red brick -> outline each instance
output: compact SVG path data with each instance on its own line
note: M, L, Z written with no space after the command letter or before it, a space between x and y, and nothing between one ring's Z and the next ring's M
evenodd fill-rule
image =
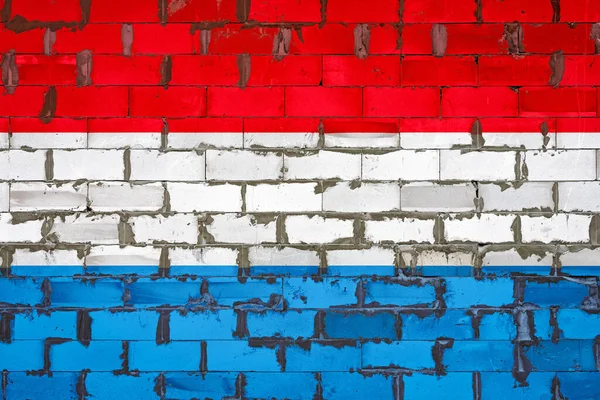
M400 22L399 15L399 4L398 0L379 0L375 3L371 3L363 0L327 0L326 18L327 22L356 23L373 23Z
M243 132L243 122L242 118L186 118L184 119L167 119L169 132L178 133L176 132L189 133L199 132L203 133L224 132Z
M546 123L549 132L556 132L556 122L554 118L484 118L479 120L480 121L483 132L490 132L527 133L542 133L542 124Z
M244 122L244 132L259 133L278 133L311 132L318 132L320 121L318 118L247 118Z
M552 22L553 12L550 0L482 0L482 13L483 19L486 23L491 22L511 22L515 21L524 22L534 22L547 23Z
M400 132L403 133L415 132L419 133L444 132L470 132L473 124L476 119L474 118L404 118L400 120Z
M89 23L156 23L160 22L158 10L158 4L156 0L104 0L100 1L91 1L91 5Z
M600 21L600 2L587 0L571 0L569 1L562 1L561 4L560 22L587 22L596 23Z
M17 53L43 53L44 49L43 38L44 34L44 30L40 29L29 30L18 34L5 28L3 25L0 25L0 52L3 53L14 49Z
M556 129L558 133L565 132L581 132L585 133L590 132L600 132L600 118L556 118Z
M426 0L404 0L403 22L408 23L431 23L464 22L476 22L475 14L476 8L476 1Z
M600 85L600 57L596 55L591 56L569 56L565 57L565 70L560 86L585 86Z
M590 39L591 25L550 24L532 25L527 25L522 25L523 31L523 43L525 51L529 53L550 54L555 51L561 50L566 54L593 54L595 50L594 40Z
M440 90L436 88L364 88L364 115L370 117L427 117L438 116L440 113Z
M89 50L94 54L121 54L123 49L121 38L121 25L115 24L99 24L97 25L89 24L82 30L61 29L56 32L56 41L53 47L54 53L61 54L73 54L85 50ZM43 51L43 41L41 38L40 45ZM139 38L136 36L135 41Z
M597 94L595 88L523 88L519 90L520 116L569 116L574 117L597 116Z
M8 132L9 130L9 118L0 118L0 131L3 132ZM1 1L0 4L1 6Z
M53 118L49 123L44 123L38 118L11 118L10 127L11 125L11 131L17 133L59 132L79 132L77 133L87 132L87 123L86 119Z
M83 87L79 88L71 86L56 87L57 99L56 116L77 117L91 116L104 117L110 117L127 116L128 110L128 89L124 87Z
M386 118L330 118L323 120L323 128L325 133L377 133L399 133L399 126L398 119Z
M504 24L448 24L446 27L448 37L446 54L508 54L508 49L507 42L503 40L504 32Z
M30 21L39 21L43 22L60 21L69 22L80 21L82 18L80 0L15 0L11 2L11 18L17 16L21 16Z
M233 24L220 28L211 29L210 43L208 48L210 54L239 54L243 53L254 54L272 54L273 50L273 40L279 29L270 27L258 27L244 28L238 24L234 25Z
M442 116L461 117L473 116L473 117L496 116L518 116L518 94L509 88L497 88L481 87L479 88L446 88L442 90Z
M358 88L337 88L315 87L288 87L286 90L286 116L304 116L308 117L331 116L362 116L362 90Z
M407 56L402 59L401 70L402 68L402 86L450 86L473 85L477 85L477 65L474 58L466 56L462 57L444 56L446 57L420 56Z
M211 56L209 55L197 56L176 55L172 57L172 75L171 84L178 85L224 85L233 86L239 81L239 75L236 56Z
M308 85L318 85L322 78L322 60L320 56L286 56L280 62L271 56L252 56L250 77L247 84L249 86Z
M160 66L163 58L159 56L134 56L130 57L120 56L109 56L101 55L92 57L92 82L96 85L158 85L161 79Z
M17 55L16 60L19 76L19 85L59 85L64 84L69 85L75 85L77 73L75 56L54 56L32 55Z
M400 58L396 56L369 56L363 60L353 55L351 56L325 56L323 60L323 86L398 86L400 83Z
M169 54L196 54L200 53L200 36L198 30L192 34L189 25L183 24L167 24L165 27L158 24L138 24L133 26L134 36L132 47L132 52L139 54L158 54L162 55ZM119 44L121 44L120 35L119 37Z
M33 117L37 117L41 111L44 101L44 95L48 89L47 87L33 86L31 87L18 87L16 91L11 95L4 93L0 95L0 117L18 116Z
M370 42L369 53L374 55L393 54L401 54L400 41L401 38L400 33L400 28L395 25L385 24L387 25L378 24L378 25L370 27Z
M248 116L250 117L255 116L259 117L274 116L284 116L284 89L279 87L269 88L248 88L244 89L236 88L226 88L210 87L208 90L208 116L224 116L231 117Z
M153 119L149 118L110 118L108 119L92 118L88 120L88 132L96 133L125 132L133 133L156 132L161 132L164 126L163 121L157 118Z
M483 86L521 86L548 85L549 80L551 73L548 56L525 56L521 57L505 56L483 56L478 58L479 72L479 84Z
M167 9L168 13L168 23L178 22L201 22L232 21L236 21L236 0L187 0L184 2L177 0L169 0ZM184 4L180 8L178 4Z
M265 22L284 22L288 23L293 22L321 22L321 5L320 0L252 0L250 4L250 11L248 19L252 21Z
M173 117L202 116L206 115L206 88L182 87L172 86L167 89L160 87L132 87L130 90L130 116L156 117Z
M289 51L290 54L354 54L354 37L353 32L354 26L349 26L338 24L326 24L321 28L316 25L302 27L298 30L293 30Z
M407 24L402 27L401 34L401 54L417 54L432 55L432 41L431 36L432 24Z

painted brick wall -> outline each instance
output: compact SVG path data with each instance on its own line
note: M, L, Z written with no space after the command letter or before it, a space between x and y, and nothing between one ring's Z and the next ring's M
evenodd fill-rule
M592 0L0 0L3 93L0 97L0 399L306 399L313 400L528 399L600 399L600 193L599 168L600 3Z

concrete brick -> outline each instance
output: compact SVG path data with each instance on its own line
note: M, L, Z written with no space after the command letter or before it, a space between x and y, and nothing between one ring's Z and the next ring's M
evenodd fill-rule
M242 132L232 133L228 132L208 133L195 133L173 132L169 132L167 139L167 148L179 150L180 149L191 149L221 148L225 149L230 148L243 148L243 136Z
M272 152L268 153L250 151L234 150L228 151L206 150L206 180L229 180L234 181L257 180L274 180L283 178L283 158L281 154Z
M290 216L286 217L285 224L286 232L290 243L302 243L306 244L315 243L335 243L339 241L354 241L354 219L348 219L325 218L318 216L305 216Z
M237 251L233 249L223 248L208 248L196 248L192 249L186 248L170 248L169 255L171 266L201 266L224 265L236 265Z
M86 266L88 271L97 269L97 267L105 267L101 273L109 273L122 266L136 266L140 267L151 266L158 267L161 253L161 248L145 247L134 247L130 246L126 247L114 246L93 246L85 257L86 261Z
M399 148L399 134L362 132L360 133L326 133L324 136L324 141L325 147L332 148Z
M240 216L233 214L219 214L211 217L212 221L205 227L215 243L242 243L249 244L272 243L276 243L276 223L275 219L264 222L258 220L254 217L249 215Z
M121 365L121 361L120 356L123 351L121 341L102 341L92 342L87 347L80 343L74 341L53 345L50 354L50 360L53 370L58 371L80 371L84 369L94 370L100 372L104 371L109 372L120 369Z
M392 183L361 183L359 186L349 182L341 182L325 189L323 193L323 211L350 212L378 212L399 210L400 205L400 188L398 184Z
M43 220L19 221L18 219L7 213L0 213L0 238L0 242L10 243L29 242L39 242L42 238L41 232L43 224Z
M162 180L187 181L202 181L205 177L205 161L204 154L199 154L194 151L184 152L175 151L163 153L158 151L150 150L132 150L130 154L131 172L131 180L151 181Z
M588 132L561 132L557 136L557 149L600 149L600 134L596 133Z
M247 185L245 197L247 212L319 212L322 208L322 194L317 192L318 186L314 183L283 183L281 184L269 184Z
M596 212L600 211L600 182L558 182L558 210L565 212L579 211L590 212Z
M479 184L479 195L483 200L483 206L482 211L486 212L493 211L507 211L524 212L534 210L552 211L554 209L553 190L553 183L549 182L525 182L519 185L515 185L510 183L495 184Z
M119 224L120 218L116 215L92 215L78 214L76 215L70 215L63 217L55 217L53 223L50 234L55 235L58 242L71 243L113 244L119 244Z
M464 153L459 150L440 150L440 178L443 180L457 180L468 181L472 180L483 181L496 181L513 180L516 178L515 174L516 152L512 151L493 152L487 151L473 151Z
M84 132L63 132L59 133L47 132L42 133L22 132L13 132L10 138L10 144L11 148L22 148L45 149L77 149L86 148L87 144L87 134Z
M487 252L483 255L482 264L483 267L488 267L493 266L497 267L502 266L535 266L533 267L550 266L553 264L553 252L546 252L543 254L532 254L523 256L514 249L508 249L510 250L496 251L491 251Z
M214 311L198 311L184 315L173 311L170 315L170 336L172 340L226 340L232 338L236 327L237 316L233 310L222 310Z
M115 133L99 132L89 132L87 140L88 144L88 148L101 149L123 149L127 148L138 149L158 149L161 145L161 133L159 132L136 133L128 132Z
M90 311L90 316L93 325L92 340L138 340L153 341L156 337L156 330L159 318L159 313L153 310L115 311L107 310Z
M544 136L540 134L533 134L529 132L515 132L511 133L495 132L484 132L482 134L483 139L485 142L484 147L499 147L504 148L540 150L545 148L554 149L557 135L552 132L548 132L546 139L548 140L548 144L544 146Z
M268 311L261 313L248 313L247 318L248 329L251 337L275 337L273 336L292 338L306 338L311 337L314 333L314 320L316 315L316 311L304 310L290 310L290 312Z
M39 182L19 183L16 182L11 184L10 193L10 207L11 211L18 211L29 212L45 210L76 211L84 211L87 206L87 185L77 185L70 183L58 185L47 184Z
M130 342L129 347L129 368L144 371L194 371L198 370L200 363L200 343L196 342L175 342L159 345L150 341L141 341L137 342Z
M80 258L76 250L56 249L52 250L44 249L15 249L12 259L11 266L11 273L18 276L66 276L78 274L83 274L84 270L83 266L84 262L83 258Z
M292 371L303 372L308 371L312 372L323 371L340 371L358 369L360 365L361 352L359 347L343 346L339 348L315 343L313 343L308 351L298 346L289 347L286 351L287 362L286 365L286 371Z
M46 179L45 167L46 157L46 151L35 151L8 150L4 151L0 151L0 180L35 181L42 181Z
M171 211L176 212L242 212L242 192L241 187L237 185L227 184L187 183L167 182L167 186L170 201Z
M0 212L8 212L9 210L10 201L9 188L9 184L5 182L1 183L0 184Z
M470 133L466 132L401 132L400 139L402 149L413 149L417 150L428 149L449 149L455 146L471 146L472 140Z
M440 184L425 182L416 182L402 185L400 192L401 197L400 206L402 211L441 212L456 212L475 211L475 202L477 195L475 186L471 184L441 185Z
M87 373L85 381L86 392L91 396L108 400L118 400L121 393L134 393L138 396L151 400L156 400L161 398L155 392L156 381L158 374L149 374L141 373L134 376L122 375L116 375L112 373L102 372L97 373Z
M417 253L416 265L419 267L433 266L431 267L456 266L473 266L473 254L462 252L452 251L454 252L444 252L432 250L425 250Z
M439 179L439 153L436 151L422 151L401 150L382 154L363 154L362 178L366 180L435 180Z
M512 242L514 237L512 230L512 226L515 220L515 216L507 215L483 214L477 216L467 217L450 217L444 220L445 237L447 241L454 241L484 243L493 243Z
M136 243L153 243L157 242L178 243L188 243L193 244L198 243L198 221L196 216L189 214L175 214L177 215L167 216L160 215L154 216L139 216L131 217L128 221L131 227Z
M420 370L423 369L433 369L435 365L432 355L433 342L423 341L414 341L400 342L396 341L391 343L367 343L363 344L361 351L362 366L369 368L382 368L394 366L401 368Z
M361 178L361 155L332 151L321 150L321 151L306 153L286 153L284 157L285 179L331 179L352 180Z
M57 311L46 314L42 314L38 316L19 314L15 316L13 338L15 340L44 340L49 337L58 337L68 339L77 340L77 332L76 328L77 322L77 313L74 311Z
M269 132L244 132L244 148L316 148L319 141L319 136L318 132L309 132L283 133L279 132L275 133Z
M29 399L41 400L45 398L63 398L65 399L77 397L76 385L79 377L79 373L63 372L53 373L52 376L47 375L41 376L34 376L27 372L12 372L7 376L8 380L5 393L6 398L17 398L25 393Z
M89 200L90 206L93 211L104 212L127 211L158 211L162 209L164 204L164 187L159 183L138 184L119 182L99 182L89 184Z
M395 253L393 249L377 247L372 247L368 249L356 250L331 250L327 252L328 267L337 266L359 266L363 265L368 266L393 266L395 262Z
M249 247L248 256L250 266L309 266L313 265L318 266L320 263L320 259L317 253L311 250L304 250L287 247L283 248L255 246L257 247Z
M527 152L523 162L526 163L528 172L528 179L532 181L555 181L559 180L572 181L587 181L596 179L596 151L590 150L567 150L563 151Z
M582 266L597 267L600 254L600 249L596 248L597 249L585 249L573 250L560 253L559 256L560 264L564 267L573 267ZM571 268L563 270L568 273L571 271ZM594 270L597 268L593 268Z
M368 398L372 400L389 400L393 398L392 378L379 374L369 375L365 376L356 373L340 372L324 372L322 376L323 397L332 400L342 400L351 398L355 396L362 398Z
M80 150L67 151L57 150L53 151L54 171L54 179L61 180L122 180L124 177L124 152L117 150L91 150L84 149Z
M434 232L435 221L432 219L398 218L386 218L379 220L371 220L365 221L365 237L367 241L376 243L389 241L396 242L400 242L435 243Z
M527 243L536 242L548 243L557 242L587 243L590 239L589 234L589 228L592 216L567 214L557 214L550 217L541 217L521 216L521 223L522 240Z

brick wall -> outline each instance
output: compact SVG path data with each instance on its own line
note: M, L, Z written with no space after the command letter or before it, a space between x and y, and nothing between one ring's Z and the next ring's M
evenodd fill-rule
M0 399L391 399L598 399L600 370L600 194L599 167L600 3L590 0L375 0L2 0L0 39L3 93L0 98Z

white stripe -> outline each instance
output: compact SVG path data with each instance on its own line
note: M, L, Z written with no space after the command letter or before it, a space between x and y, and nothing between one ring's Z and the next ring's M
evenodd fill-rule
M315 148L318 146L319 138L319 134L316 132L300 133L244 133L244 147L247 148L257 147L278 148Z
M91 266L96 266L109 265L114 266L159 265L161 250L160 248L147 247L128 247L122 248L119 246L92 246L90 252L86 257L86 265Z
M313 265L317 266L321 263L318 254L314 251L301 250L288 247L280 249L276 248L254 247L249 248L249 259L250 265L273 266L308 266Z
M40 250L16 249L13 255L11 266L61 266L70 265L79 266L83 265L83 259L78 258L77 251L75 250Z
M471 266L473 263L473 255L469 253L458 252L452 253L441 252L433 250L426 250L417 254L417 266Z
M577 132L566 132L557 134L557 147L560 149L600 149L600 133L598 132L591 133Z
M21 132L17 133L13 133L10 139L10 146L13 148L27 147L31 148L52 149L70 149L85 148L87 144L87 134L83 132L53 132L49 133L39 132Z
M471 146L472 142L472 135L468 132L401 132L400 137L401 147L407 149L448 149L458 146ZM484 141L483 147L504 147L513 148L538 149L544 148L544 136L540 133L525 132L521 133L483 132L482 137ZM547 143L546 148L551 149L555 147L556 134L550 132L547 136Z
M211 147L218 148L243 148L243 135L241 132L237 133L231 133L227 132L219 133L186 133L178 132L176 133L169 133L167 137L168 148L173 149L190 149Z
M324 136L324 142L326 147L346 147L363 148L395 148L399 147L399 134L395 133L375 133L372 132L368 133L326 133Z
M595 249L583 249L579 251L572 251L561 255L560 258L561 265L564 267L569 266L585 266L598 267L600 258L600 248ZM568 270L564 272L568 272Z
M355 250L333 250L327 252L327 264L330 266L334 266L338 265L343 266L359 266L394 265L395 258L395 254L393 249L374 247L369 249Z
M205 265L222 266L237 265L237 258L238 254L237 250L226 248L198 248L194 249L178 248L173 248L169 250L169 256L172 266L200 266Z
M482 266L551 266L553 263L553 254L546 251L544 255L532 254L524 258L514 249L503 251L491 251L484 254Z
M137 133L125 132L100 133L96 132L88 134L88 148L110 149L121 148L137 148L141 149L148 148L160 148L161 144L161 133L157 132L141 132Z
M2 132L0 132L0 149L5 149L9 147L9 137L8 133Z

